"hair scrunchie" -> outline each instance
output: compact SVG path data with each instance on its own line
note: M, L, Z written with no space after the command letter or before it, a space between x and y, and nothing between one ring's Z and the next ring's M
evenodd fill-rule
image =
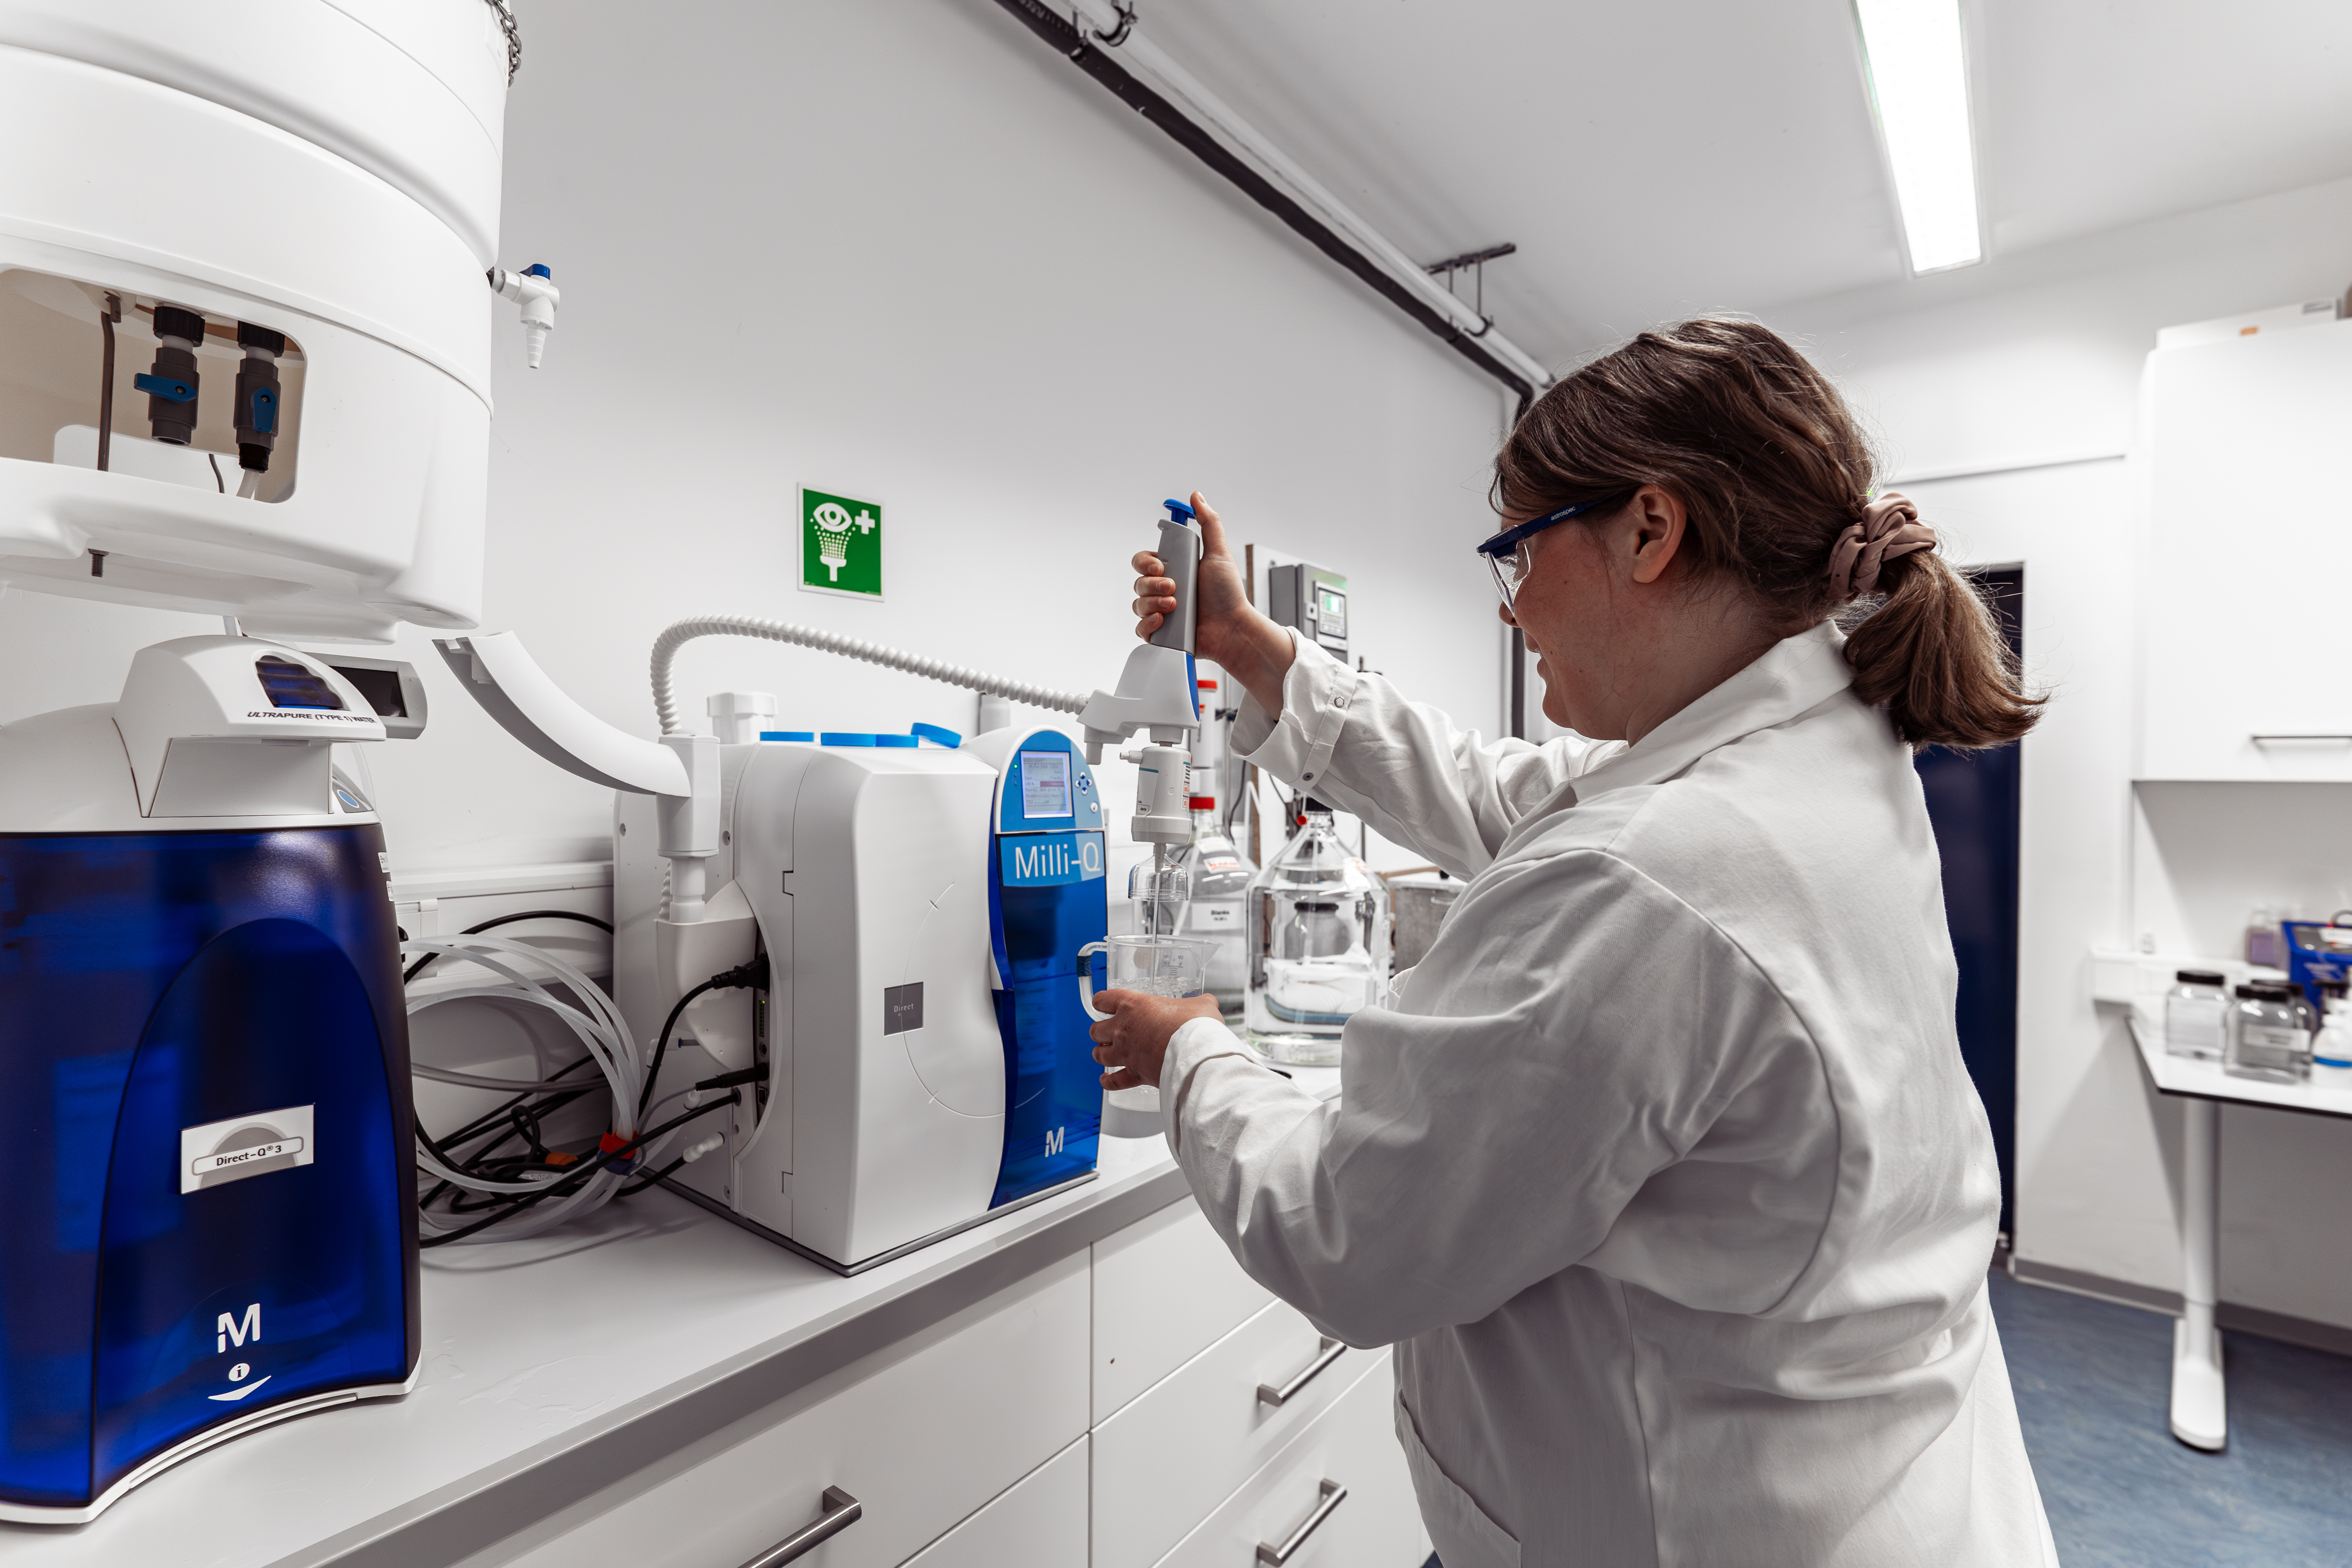
M1842 603L1874 592L1883 566L1890 561L1937 545L1935 529L1920 521L1915 505L1900 492L1888 491L1868 505L1861 521L1849 525L1838 535L1831 552L1829 572L1833 601Z

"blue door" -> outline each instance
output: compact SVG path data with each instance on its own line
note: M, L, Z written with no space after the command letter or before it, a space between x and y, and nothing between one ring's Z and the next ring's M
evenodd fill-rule
M1957 1025L1963 1058L1990 1121L2001 1185L2000 1242L2005 1250L2012 1227L2016 1086L2021 758L2017 744L1974 752L1932 747L1917 754L1916 763L1940 851L1947 915L1958 967ZM2022 567L1999 567L1970 574L2000 623L2012 656L2021 658Z

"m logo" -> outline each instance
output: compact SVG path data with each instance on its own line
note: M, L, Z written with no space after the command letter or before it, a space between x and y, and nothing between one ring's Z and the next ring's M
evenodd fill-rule
M231 1344L242 1347L249 1340L257 1343L261 1336L258 1301L247 1305L241 1322L226 1312L217 1317L216 1353L225 1353Z
M1045 1137L1045 1154L1049 1156L1060 1154L1064 1150L1066 1136L1066 1128L1058 1127L1050 1131Z

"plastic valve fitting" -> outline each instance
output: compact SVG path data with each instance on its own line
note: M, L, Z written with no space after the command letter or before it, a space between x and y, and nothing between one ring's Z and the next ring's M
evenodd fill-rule
M199 381L194 350L205 335L205 319L196 311L158 303L154 312L154 326L160 343L150 373L134 377L134 386L149 394L148 416L155 440L184 447L192 442L198 414L197 395Z
M280 422L282 401L278 360L286 351L286 337L282 332L239 321L236 338L244 353L236 379L233 418L238 446L240 468L257 473L267 473Z

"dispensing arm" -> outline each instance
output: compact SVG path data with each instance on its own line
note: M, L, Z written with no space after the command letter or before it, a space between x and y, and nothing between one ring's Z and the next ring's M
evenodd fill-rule
M657 797L660 854L671 860L671 906L674 919L688 922L699 918L705 895L705 864L719 848L718 744L715 737L674 732L653 742L632 736L593 715L568 697L537 665L516 633L436 638L436 645L454 674L499 725L537 754L580 777L610 788Z
M1188 843L1191 837L1188 740L1201 724L1194 669L1197 579L1205 544L1193 511L1187 503L1171 499L1163 503L1170 516L1160 524L1159 555L1165 574L1174 584L1175 606L1148 640L1131 651L1115 693L1095 692L1080 713L1089 761L1099 763L1103 746L1118 743L1141 730L1150 740L1135 756L1139 771L1136 813L1129 826L1133 838L1160 846Z

